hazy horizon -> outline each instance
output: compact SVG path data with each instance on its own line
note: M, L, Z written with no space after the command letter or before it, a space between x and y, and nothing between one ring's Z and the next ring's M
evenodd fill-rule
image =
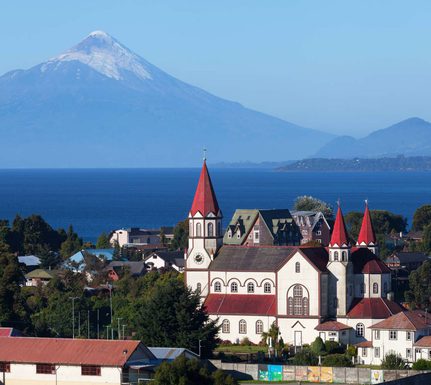
M22 1L5 4L0 31L5 38L0 42L1 50L7 54L0 63L0 73L31 67L71 47L92 31L98 29L106 31L141 56L176 77L223 98L239 102L247 107L276 116L299 125L338 134L345 134L359 137L407 118L415 116L431 121L428 101L431 96L430 51L425 49L431 29L428 19L431 3L424 1L403 2L399 1L334 1L324 2L312 1L296 2L274 1L268 4L257 1L220 2L209 4L193 1L183 4L171 1L160 3L148 1L137 4L129 1L111 4L97 0L92 2L59 3L52 1L37 3Z

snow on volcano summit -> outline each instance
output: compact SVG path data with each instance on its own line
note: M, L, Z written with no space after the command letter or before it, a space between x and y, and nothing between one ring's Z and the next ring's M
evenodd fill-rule
M41 72L53 69L55 70L62 62L77 61L87 65L105 76L118 80L124 79L123 72L127 71L132 73L139 78L143 80L153 79L146 67L150 67L151 65L128 49L108 34L102 31L94 31L78 44L65 52L51 59L41 66Z

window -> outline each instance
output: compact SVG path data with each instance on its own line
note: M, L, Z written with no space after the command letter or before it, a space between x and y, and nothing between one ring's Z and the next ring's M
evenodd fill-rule
M375 358L379 358L380 356L380 349L379 347L375 347L374 350L374 356Z
M250 282L247 285L247 292L250 293L254 293L255 290L254 283Z
M305 297L304 292L302 285L295 285L293 288L293 296L288 297L288 315L309 315L309 304L308 295L305 291Z
M347 252L346 251L342 251L342 261L347 261Z
M375 340L380 340L380 330L375 330L374 333Z
M81 375L94 376L100 376L101 374L101 368L100 366L90 365L82 365L81 368Z
M198 223L196 225L196 236L199 237L201 236L201 225L202 224Z
M55 369L55 365L47 364L36 364L36 373L41 374L55 374L56 370Z
M358 323L356 326L356 336L361 337L365 336L364 335L364 325L362 323Z
M271 293L271 284L268 282L267 281L264 285L264 293Z
M239 323L239 333L242 334L246 334L247 332L247 325L245 320L240 320Z
M410 341L412 339L412 335L410 334L413 332L407 331L406 334L406 340Z
M230 333L230 324L229 320L225 319L224 321L223 319L222 326L222 333Z
M300 273L300 264L301 263L297 262L295 264L295 271L296 273Z
M238 291L238 286L237 282L232 282L231 285L231 292L233 293L237 293Z
M214 285L214 291L217 292L221 292L221 283L218 281L216 281Z
M208 228L208 237L213 237L214 235L214 227L213 223L209 222L211 223L208 223L207 230Z
M5 373L9 373L10 371L10 363L8 362L0 362L0 372Z
M254 231L254 237L255 241L259 241L259 231Z
M197 287L196 290L199 295L201 292L201 283L197 283Z
M377 283L373 283L373 294L378 294L378 285Z
M339 259L339 255L338 251L335 251L333 255L334 255L334 261L338 261Z
M262 334L263 332L263 322L261 320L257 320L259 321L256 321L256 334Z
M393 330L390 330L389 333L389 339L392 340L397 340L397 331Z
M362 355L363 357L367 357L367 348L362 348Z
M321 230L317 230L317 233L315 234L320 235L322 234Z
M411 358L412 356L411 352L412 353L410 348L407 348L406 351L406 358Z
M318 243L322 243L322 239L318 238L320 239L316 239L316 240Z

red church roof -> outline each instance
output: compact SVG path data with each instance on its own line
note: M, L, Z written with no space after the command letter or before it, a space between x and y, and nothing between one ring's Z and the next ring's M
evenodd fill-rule
M404 310L402 306L385 298L376 297L378 298L355 298L349 311L347 317L356 319L360 318L369 319L385 319Z
M348 329L350 329L353 327L344 324L340 322L332 320L321 323L315 327L315 330L320 331L340 331Z
M204 304L208 313L210 314L225 315L231 314L248 315L276 315L276 295L258 295L248 294L244 295L240 294L209 294L206 299Z
M331 238L330 243L329 245L332 246L336 245L340 247L343 245L348 245L349 242L345 225L340 205L338 208L335 221Z
M357 242L357 245L365 244L366 245L371 245L369 244L375 245L376 243L376 239L375 234L372 223L371 218L370 212L368 207L368 203L366 202L365 210L364 214L360 231Z
M193 217L197 212L200 212L202 216L206 216L211 212L217 215L219 211L218 203L213 188L206 164L206 161L204 161L199 180L190 212Z

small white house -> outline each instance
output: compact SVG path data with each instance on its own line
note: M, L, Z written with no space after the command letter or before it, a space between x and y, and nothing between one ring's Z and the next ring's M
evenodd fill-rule
M124 383L137 384L152 377L153 368L156 357L139 341L112 340L61 339L53 338L7 337L1 338L0 349L0 378L6 385L46 385L50 384L63 385L71 385L84 384L88 385L101 384L120 385Z
M147 256L144 260L150 270L156 268L154 269L167 268L172 268L181 273L184 269L184 253L180 251L175 251L159 250L161 251L156 251Z

